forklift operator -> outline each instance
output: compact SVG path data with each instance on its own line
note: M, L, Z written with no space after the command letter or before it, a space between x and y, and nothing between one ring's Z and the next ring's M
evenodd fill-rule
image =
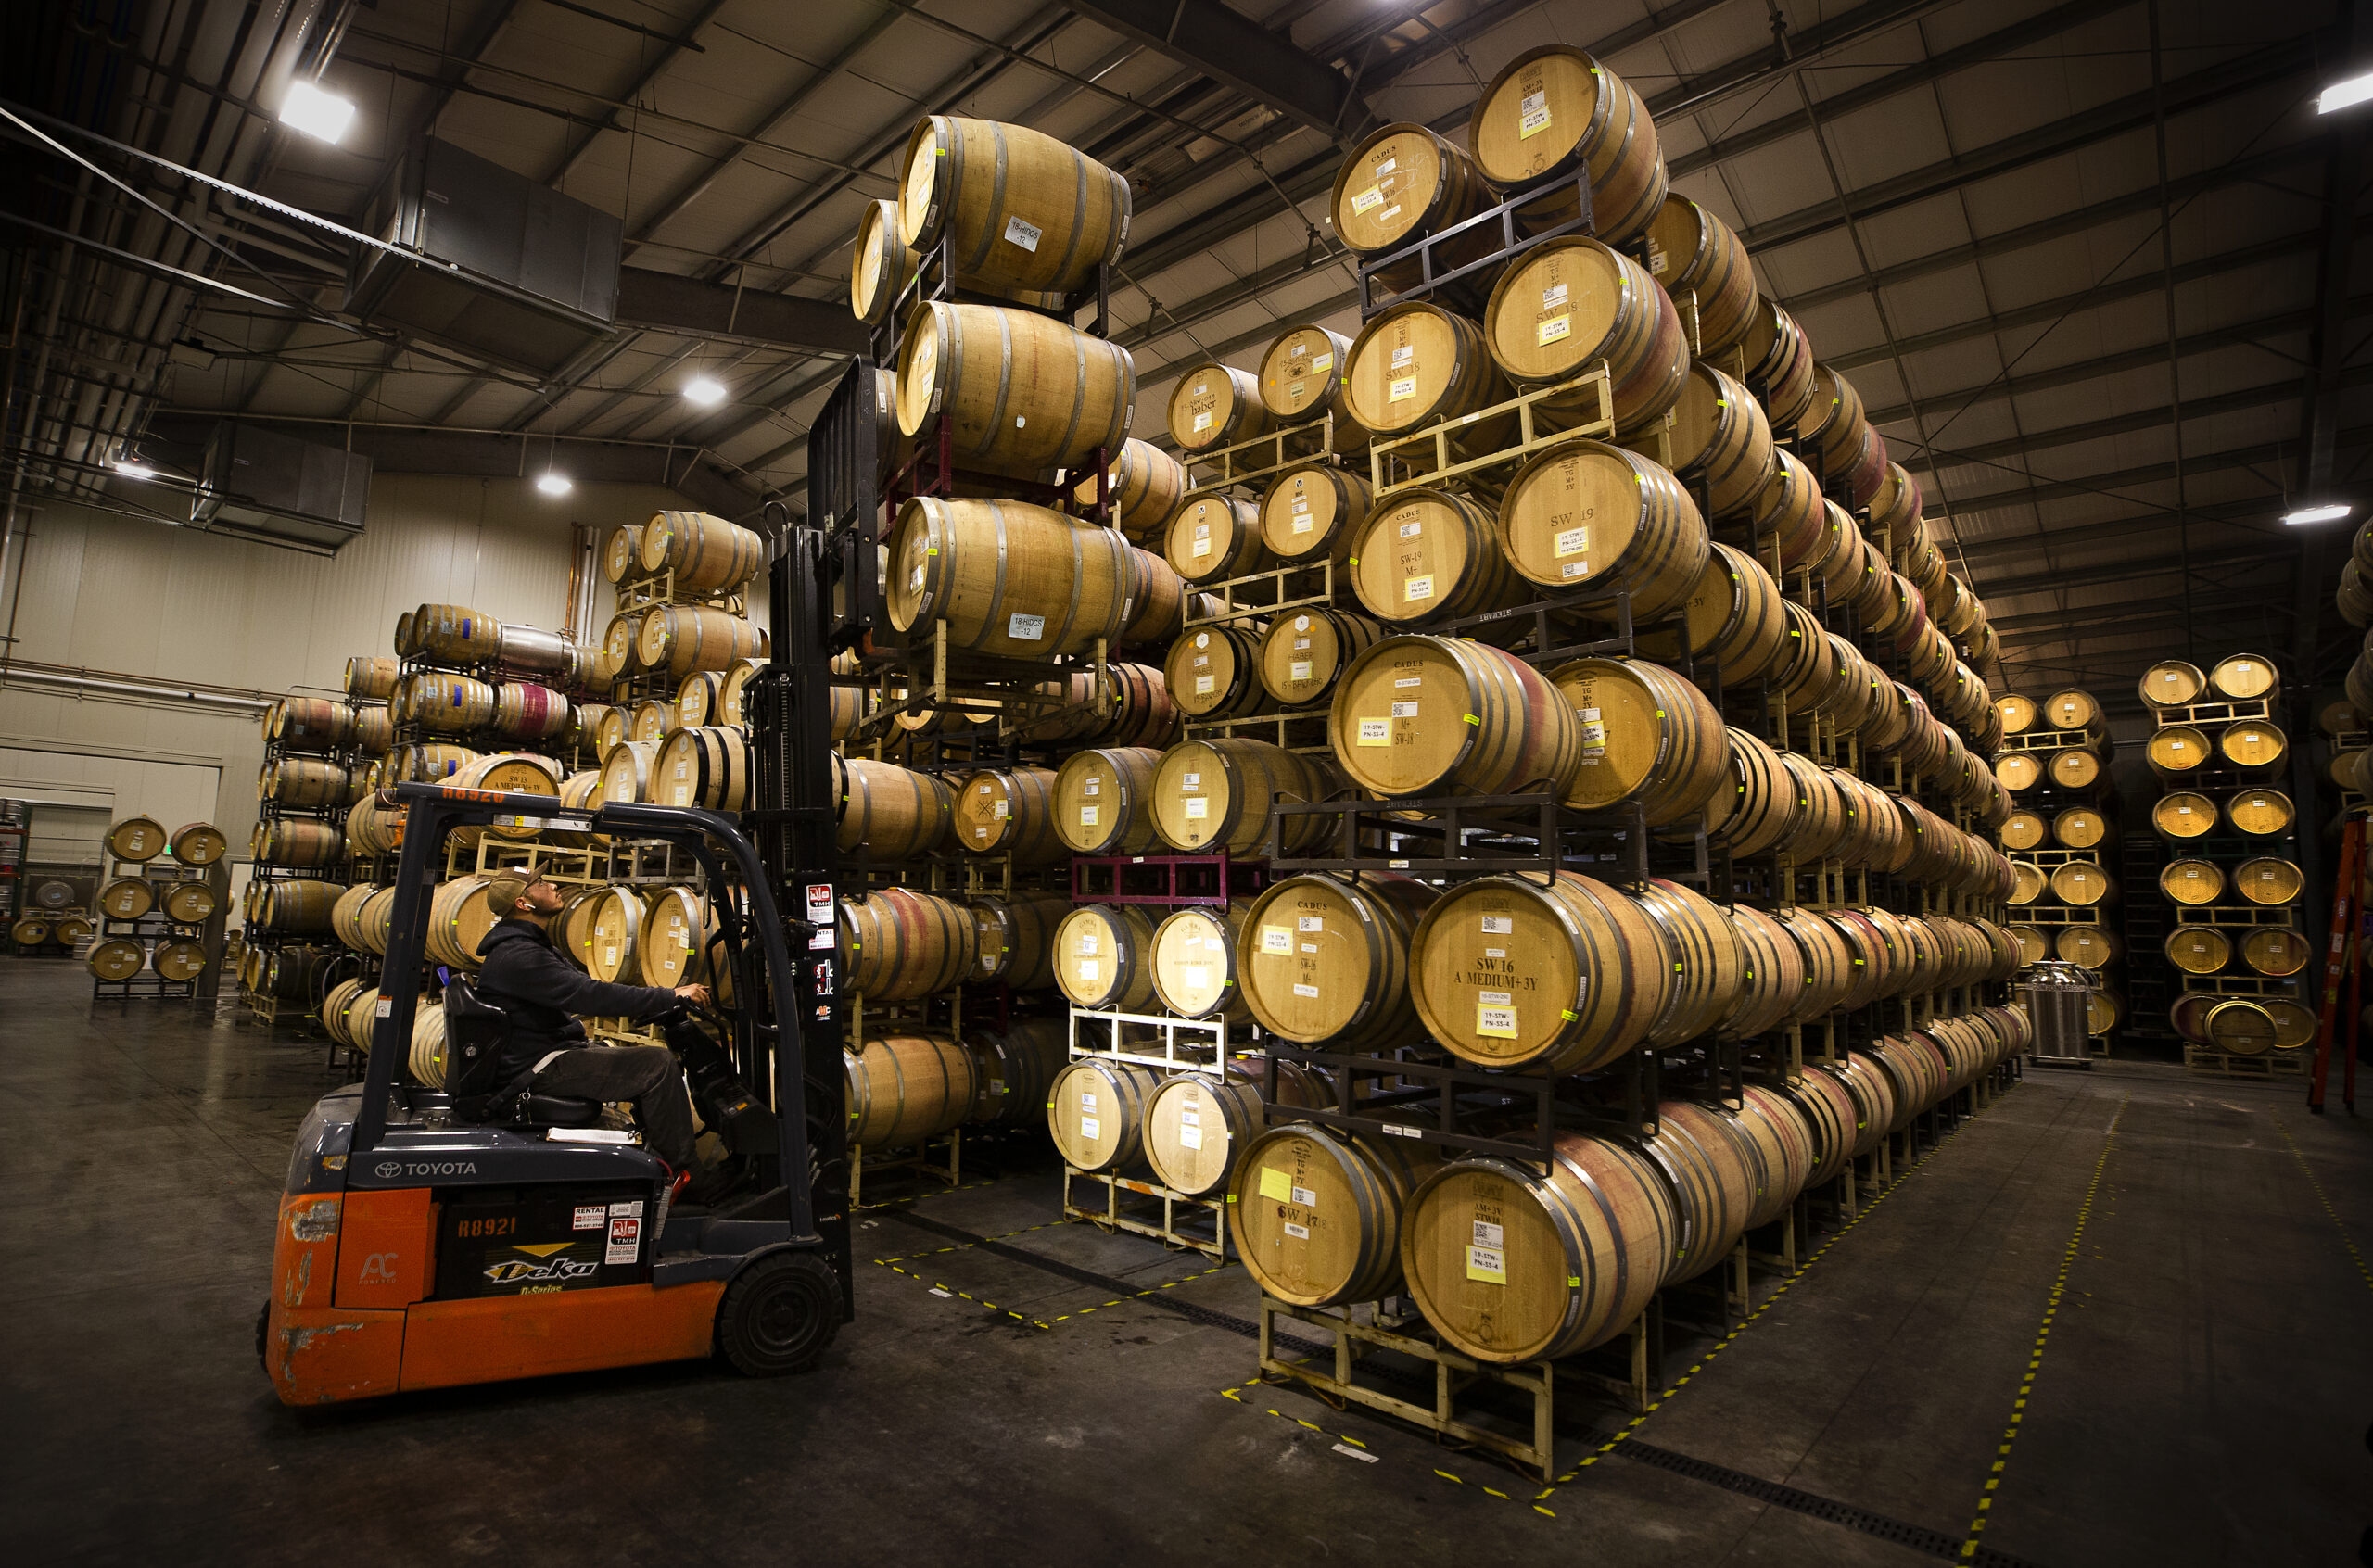
M714 1043L688 1022L676 1019L687 1003L704 1005L710 998L707 987L691 983L672 990L603 982L571 967L558 952L549 933L550 921L564 909L564 899L550 882L524 871L495 875L488 886L488 904L501 917L478 945L480 993L511 1016L499 1057L499 1080L504 1100L523 1092L608 1101L630 1101L650 1149L666 1163L679 1191L695 1168L694 1129L684 1069L669 1046L590 1047L579 1014L624 1018L639 1022L666 1021L670 1043L694 1056L719 1055Z

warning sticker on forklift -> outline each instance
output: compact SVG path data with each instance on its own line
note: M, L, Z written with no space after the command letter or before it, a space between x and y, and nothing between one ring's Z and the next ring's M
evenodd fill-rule
M615 1218L609 1220L608 1238L604 1258L605 1264L632 1264L640 1258L641 1220L638 1218Z

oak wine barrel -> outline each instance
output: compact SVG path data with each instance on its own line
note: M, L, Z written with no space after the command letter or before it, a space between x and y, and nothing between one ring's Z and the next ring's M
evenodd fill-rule
M1121 174L1062 141L1016 123L933 114L918 121L907 143L899 173L896 236L904 247L926 251L945 238L951 268L966 279L1009 294L1060 297L1092 283L1100 265L1118 260L1126 242L1133 209L1129 183Z
M987 474L1030 479L1055 469L1076 470L1098 449L1118 452L1126 437L1136 390L1134 363L1126 348L1033 311L983 305L932 302L920 306L907 326L898 364L897 409L901 433L918 436L935 416L945 424L956 466Z
M1425 884L1390 873L1373 873L1355 882L1322 874L1289 878L1271 884L1245 917L1237 953L1237 983L1262 1029L1301 1044L1331 1043L1341 1049L1383 1050L1415 1040L1421 1027L1410 993L1411 936L1438 892Z
M1245 1145L1230 1184L1226 1212L1239 1259L1266 1295L1293 1305L1318 1307L1377 1299L1392 1292L1402 1280L1402 1228L1411 1195L1441 1162L1436 1146L1400 1138L1364 1139L1334 1133L1308 1122L1273 1128Z
M847 1140L852 1146L872 1152L907 1146L939 1135L960 1124L971 1113L976 1092L973 1057L952 1040L933 1034L882 1036L864 1041L859 1052L843 1051L847 1108Z

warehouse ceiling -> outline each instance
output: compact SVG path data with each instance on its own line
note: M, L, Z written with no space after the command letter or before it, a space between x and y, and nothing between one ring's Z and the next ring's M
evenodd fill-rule
M2363 499L2373 449L2373 295L2358 234L2365 109L2320 118L2315 94L2350 70L2343 9L2332 4L2018 0L1238 0L1261 27L1229 41L1218 0L393 0L299 8L324 86L358 106L351 131L334 147L247 113L280 89L212 32L260 26L239 0L139 0L117 32L70 27L48 38L62 66L34 104L341 222L359 222L396 154L425 130L621 219L629 268L700 281L730 296L844 300L851 236L863 204L887 196L912 121L935 110L1028 123L1083 146L1129 176L1136 208L1114 310L1139 370L1138 431L1159 431L1170 381L1206 356L1249 367L1284 323L1315 318L1353 332L1353 269L1326 223L1332 173L1362 125L1414 119L1460 139L1479 85L1517 52L1552 40L1585 46L1635 86L1652 109L1675 183L1744 234L1763 287L1798 316L1821 359L1850 373L1895 455L1922 478L1932 526L1994 612L2011 685L2123 687L2150 656L2240 645L2303 652L2303 638L2345 648L2329 597L2348 525L2287 529L2279 517L2303 500ZM851 341L836 310L787 310L760 331L620 330L544 378L338 319L348 247L333 236L83 146L91 160L197 215L209 249L142 215L19 132L29 159L90 204L81 234L243 289L197 286L15 227L23 285L70 278L55 324L30 286L19 352L40 359L47 424L26 429L24 374L11 381L11 471L140 511L159 499L105 467L132 450L170 474L214 418L239 413L374 453L382 468L665 478L714 509L748 516L767 496L801 503L805 436ZM698 376L728 388L716 407L682 396Z

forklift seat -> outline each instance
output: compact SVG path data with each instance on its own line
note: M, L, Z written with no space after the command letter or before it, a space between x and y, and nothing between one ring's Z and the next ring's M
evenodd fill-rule
M591 1125L601 1117L603 1102L593 1099L527 1093L520 1097L516 1117L527 1126L573 1128Z

